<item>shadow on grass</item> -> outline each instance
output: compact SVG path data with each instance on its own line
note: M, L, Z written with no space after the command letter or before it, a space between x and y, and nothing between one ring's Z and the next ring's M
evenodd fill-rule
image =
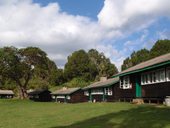
M166 128L170 127L170 108L166 108L164 107L162 108L150 106L139 106L138 108L130 109L125 111L121 111L116 113L111 113L104 115L79 122L72 124L68 126L55 126L50 128L163 128L167 127Z

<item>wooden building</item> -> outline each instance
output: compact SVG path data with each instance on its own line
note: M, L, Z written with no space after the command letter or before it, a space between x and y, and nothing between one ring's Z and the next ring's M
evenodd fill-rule
M85 101L95 102L110 101L115 101L117 98L115 94L116 94L116 89L114 88L119 88L119 78L115 78L107 79L106 77L102 77L100 81L98 82L96 82L84 88L83 87L84 93L84 94L86 97Z
M49 90L45 89L40 89L36 90L33 90L28 92L29 99L36 101L46 102L51 101L52 97L51 99L51 93L50 95L51 92Z
M56 91L52 93L51 94L53 98L56 102L73 103L83 102L84 100L84 94L81 88L63 88L61 89Z
M11 90L0 90L0 98L4 98L9 99L14 97L14 92Z
M152 59L145 62L143 62L135 66L121 72L114 76L115 77L120 77L120 87L117 92L118 92L117 95L120 99L128 100L137 99L141 99L145 102L163 102L166 96L170 96L170 53Z

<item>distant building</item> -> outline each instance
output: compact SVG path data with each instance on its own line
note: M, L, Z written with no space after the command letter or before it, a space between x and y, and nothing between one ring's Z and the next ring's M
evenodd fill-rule
M51 94L53 98L56 102L61 102L70 103L74 103L83 102L84 100L84 96L83 92L81 88L63 88L61 89L56 91L52 93Z
M30 99L36 101L46 102L51 101L51 94L50 93L52 92L46 89L39 89L37 90L27 91L29 98Z
M15 97L14 96L14 92L11 90L0 90L0 98L7 98L7 99Z
M123 71L114 76L115 77L120 77L120 90L119 97L123 99L129 99L127 98L136 99L141 99L146 102L163 102L163 101L166 96L170 96L170 53L152 59L145 62L143 62L126 70Z
M113 101L117 100L116 92L116 88L119 88L119 78L115 78L107 79L106 77L102 77L100 81L98 82L96 82L84 88L83 87L84 93L84 94L86 97L86 101L96 102L107 101Z

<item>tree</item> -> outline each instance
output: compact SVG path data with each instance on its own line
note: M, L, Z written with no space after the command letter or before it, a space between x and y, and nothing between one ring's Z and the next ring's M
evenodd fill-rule
M146 49L145 48L138 51L134 51L131 55L131 57L126 58L123 62L123 64L121 68L122 68L122 71L126 69L136 65L140 63L148 60L155 57L168 53L170 53L170 40L158 40L153 46L150 51Z
M136 52L135 51L132 53L130 59L129 57L127 58L123 61L123 65L121 66L122 70L122 71L126 69L136 65L149 59L150 59L150 54L149 50L148 50L144 48L145 49L142 49Z
M33 75L38 76L42 78L45 78L48 71L48 61L46 53L40 49L39 48L31 47L20 49L19 49L12 47L5 47L0 49L0 69L1 77L2 77L15 81L19 91L19 97L22 99L27 98L27 92L26 90L29 82L33 76Z
M64 70L62 69L58 69L55 80L56 85L60 85L64 83L66 81L64 77Z
M168 53L170 53L170 40L158 40L155 44L151 49L150 53L150 55L151 53L150 58L152 58Z
M80 51L75 51L72 55L68 57L68 61L65 66L64 73L64 74L68 81L69 80L73 79L75 77L82 77L87 80L93 80L95 76L97 70L96 69L95 65L92 63L91 63L87 53L83 50L78 50Z
M118 73L118 70L115 65L110 62L110 59L106 58L104 54L103 53L99 53L97 50L93 49L92 49L88 51L88 54L91 61L97 68L98 73L97 77L103 77L101 76L110 77L114 75L114 74Z

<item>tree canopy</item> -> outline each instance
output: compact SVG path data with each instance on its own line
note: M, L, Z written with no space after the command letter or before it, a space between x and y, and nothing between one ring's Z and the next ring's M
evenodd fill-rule
M24 48L20 49L18 49L14 47L3 47L5 48L0 48L0 78L7 79L12 81L16 83L19 93L19 97L22 99L27 98L27 90L30 80L34 78L38 78L42 80L46 80L45 79L50 81L54 74L49 72L55 72L57 69L56 65L48 58L46 53L40 49L39 48L31 47Z
M110 77L118 72L118 71L115 65L111 63L109 59L105 57L103 53L99 53L97 50L93 49L92 49L87 52L86 52L83 50L76 51L73 53L68 57L68 61L65 66L64 72L65 76L68 80L70 80L76 77L81 77L86 81L92 81L96 79L97 79L102 76L109 77Z
M158 40L153 46L151 49L152 50L142 49L140 50L135 52L135 51L132 53L130 57L126 58L123 62L122 66L121 67L122 70L124 70L131 67L136 65L140 63L148 60L161 55L168 53L170 53L170 40Z

